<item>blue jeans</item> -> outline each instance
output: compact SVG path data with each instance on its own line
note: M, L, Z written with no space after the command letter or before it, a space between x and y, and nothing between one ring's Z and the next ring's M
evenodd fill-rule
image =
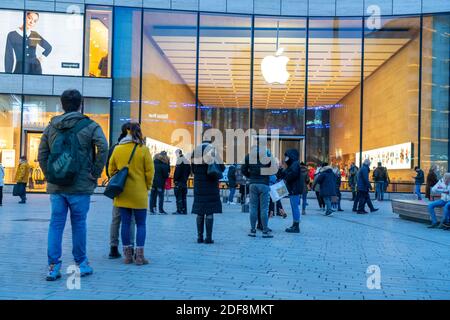
M325 196L327 197L323 197L324 202L326 207L326 212L334 211L332 210L332 206L331 197L329 196Z
M450 202L448 203L445 201L440 199L432 202L428 204L428 209L431 219L432 224L436 224L437 222L437 220L435 212L435 208L445 207L444 208L444 214L442 218L441 223L445 222L446 218L447 216L448 218L448 213L450 206Z
M383 181L381 182L376 182L376 186L377 200L381 201L385 199L384 198L385 182Z
M300 214L299 208L300 202L300 195L290 195L289 198L293 216L293 221L296 222L300 222L301 215ZM303 203L304 205L304 200Z
M121 228L121 232L122 242L123 246L131 246L130 233L131 220L133 213L135 218L137 228L136 237L136 247L144 247L145 243L146 235L146 218L147 216L146 209L136 209L124 208L120 207L119 210L121 217L122 223Z
M73 248L72 252L75 262L79 264L87 260L86 251L86 220L90 205L90 195L78 194L50 194L51 208L51 219L48 234L48 264L57 264L61 262L62 250L62 239L68 211L70 208L70 215L72 230L72 244Z
M421 186L420 184L416 184L415 187L415 194L417 195L418 199L418 200L422 200L421 193Z
M263 231L267 231L268 225L268 218L269 202L270 198L269 193L269 186L264 184L251 184L249 189L250 195L250 216L251 230L255 229L258 218L258 205L259 203L261 218L261 222L263 227Z
M235 191L236 193L236 188L230 188L229 198L228 200L229 202L233 202L234 201Z

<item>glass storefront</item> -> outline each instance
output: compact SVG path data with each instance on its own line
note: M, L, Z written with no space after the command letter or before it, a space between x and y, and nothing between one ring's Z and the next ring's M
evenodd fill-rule
M77 28L78 22L67 14L10 10L0 10L0 28L7 31L0 36L0 46L7 49L0 53L0 72L41 74L56 74L79 75L76 66L84 66L83 76L113 78L111 104L107 100L85 99L85 111L100 123L113 142L117 140L121 125L128 121L139 121L153 153L165 150L171 154L179 146L188 153L195 141L185 141L174 133L178 128L194 137L196 133L195 120L203 122L203 130L214 128L225 134L226 129L278 129L284 142L278 147L297 146L304 161L313 163L328 162L340 167L344 174L351 163L370 158L375 166L379 160L389 168L392 182L412 181L413 166L420 165L426 172L435 164L441 173L448 171L449 158L450 14L398 16L383 16L375 26L362 17L288 17L236 14L218 14L198 12L142 9L129 7L96 6L86 6L84 21L84 35L71 45L81 49L71 50L55 36L54 23L64 21L64 28ZM31 145L51 115L59 113L57 98L2 95L0 101L6 116L0 120L7 133L0 141L3 158L17 160L21 149ZM40 64L30 65L20 53L30 49ZM32 33L37 41L32 49L25 47ZM72 57L64 57L62 51L71 51ZM234 157L229 163L242 160Z

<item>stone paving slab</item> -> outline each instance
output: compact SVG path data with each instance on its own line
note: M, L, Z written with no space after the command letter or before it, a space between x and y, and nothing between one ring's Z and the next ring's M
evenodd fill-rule
M27 204L21 205L9 194L5 194L4 204L0 211L0 299L174 299L178 300L197 299L376 299L450 299L450 235L448 231L427 229L425 225L401 219L391 211L390 202L374 203L382 209L374 214L358 215L351 212L351 201L343 201L344 212L325 217L313 199L309 199L308 214L302 217L301 234L287 234L283 230L291 224L291 217L284 219L277 217L270 219L270 226L274 231L274 239L262 239L260 232L255 239L246 236L249 229L249 214L240 212L240 206L224 206L224 213L215 216L214 237L215 245L196 244L195 215L179 216L148 215L147 223L146 254L152 263L146 266L124 265L121 260L108 260L109 225L111 218L111 201L100 195L93 196L88 221L88 255L95 272L92 276L81 279L81 290L68 290L66 274L61 281L50 283L45 281L48 220L50 216L48 195L30 195ZM367 288L367 268L371 265L378 265L381 271L381 290ZM71 255L71 229L68 221L63 241L64 268L73 263ZM165 203L167 212L174 211L173 197ZM284 207L289 210L289 203L284 199ZM192 204L192 198L188 198L188 206Z

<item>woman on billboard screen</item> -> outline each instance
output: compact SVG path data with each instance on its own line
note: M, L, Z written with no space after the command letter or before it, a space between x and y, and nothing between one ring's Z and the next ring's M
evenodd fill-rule
M44 57L48 57L52 50L52 46L40 34L33 30L39 20L39 13L30 11L26 13L26 24L25 28L26 32L25 41L25 50L22 50L23 38L23 31L24 27L22 26L8 34L5 53L5 71L11 73L21 73L42 75L42 68L41 64ZM38 54L38 46L43 49L42 54ZM24 60L24 71L22 68L22 61ZM25 59L22 58L25 53Z

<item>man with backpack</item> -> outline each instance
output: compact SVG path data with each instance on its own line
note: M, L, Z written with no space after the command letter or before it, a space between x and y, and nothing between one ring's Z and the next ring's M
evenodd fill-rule
M61 101L64 114L52 118L42 136L39 148L38 160L47 180L47 191L50 195L51 207L51 218L48 235L48 266L47 281L54 281L61 277L62 236L69 208L72 227L72 238L74 259L79 269L80 276L85 276L93 273L92 267L90 267L86 253L86 220L90 204L90 197L93 193L106 162L108 154L108 143L100 126L81 113L82 97L78 90L65 90L61 97Z
M376 189L376 200L381 201L385 200L384 199L385 188L389 180L387 170L387 168L383 167L381 162L378 162L377 167L374 171L373 174L373 178L375 183Z

